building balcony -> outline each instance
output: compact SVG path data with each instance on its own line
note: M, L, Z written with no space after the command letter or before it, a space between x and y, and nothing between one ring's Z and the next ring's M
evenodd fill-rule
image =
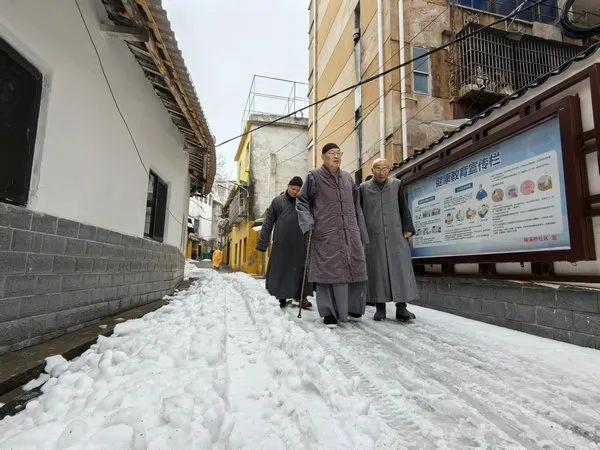
M464 106L464 115L468 117L472 116L506 96L523 87L567 61L581 51L580 47L527 35L518 34L494 29L487 29L453 45L452 53L455 67L451 82L451 88L453 100ZM457 37L465 36L481 28L479 24L470 23L458 33Z
M228 216L229 223L236 225L242 222L246 217L247 219L249 213L248 202L248 192L243 188L236 186L233 191L227 206Z

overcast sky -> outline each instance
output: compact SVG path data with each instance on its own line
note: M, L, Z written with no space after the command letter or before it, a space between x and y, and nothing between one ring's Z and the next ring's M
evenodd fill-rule
M305 82L308 76L308 0L163 0L163 5L167 12L187 66L191 74L199 99L217 143L221 142L240 133L242 116L246 100L254 74L271 76ZM217 158L225 158L229 176L233 176L235 164L233 160L239 140L217 148ZM267 90L277 87L263 85Z

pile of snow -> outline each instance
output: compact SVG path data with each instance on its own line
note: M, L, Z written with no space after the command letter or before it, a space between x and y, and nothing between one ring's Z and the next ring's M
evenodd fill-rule
M197 278L201 275L199 274L205 269L201 269L191 262L191 260L186 260L185 262L184 273L184 280L188 280L190 278Z
M371 448L383 426L377 417L369 413L369 402L355 393L357 380L346 378L335 366L333 359L320 351L313 335L302 331L289 317L283 314L264 290L250 289L242 296L235 286L244 288L245 277L227 279L212 270L199 271L200 280L191 290L176 294L169 304L141 318L117 324L111 337L100 336L96 344L78 358L68 362L60 357L49 358L46 369L49 378L41 388L43 395L28 403L24 411L0 421L0 448L62 449L66 448L111 449L298 448ZM252 373L251 366L261 367Z

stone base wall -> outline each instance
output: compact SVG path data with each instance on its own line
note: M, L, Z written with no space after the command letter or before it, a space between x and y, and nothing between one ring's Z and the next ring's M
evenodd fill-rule
M568 287L553 288L529 283L522 283L500 280L488 280L464 278L419 276L417 279L422 298L416 304L528 333L582 346L600 349L600 291L588 289Z
M0 203L0 354L44 341L81 327L102 317L159 299L172 292L183 277L184 257L178 248L151 240L126 235L84 224L34 212L24 208Z

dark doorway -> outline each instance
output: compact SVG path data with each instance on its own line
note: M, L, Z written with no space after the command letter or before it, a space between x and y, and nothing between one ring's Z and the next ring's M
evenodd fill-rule
M36 133L41 94L42 80L42 74L4 41L0 38L0 201L20 205L27 205L28 198Z
M167 206L167 184L155 174L151 171L149 175L148 184L145 223L144 235L148 237L161 242L163 241Z

